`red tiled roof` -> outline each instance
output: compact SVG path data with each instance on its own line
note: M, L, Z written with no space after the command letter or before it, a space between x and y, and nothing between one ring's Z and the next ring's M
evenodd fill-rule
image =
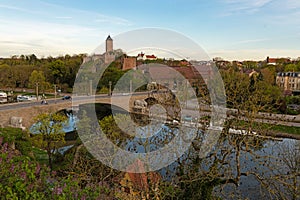
M274 58L269 58L269 63L276 63L278 59Z
M172 78L177 77L176 72L179 73L184 76L185 79L190 79L188 80L195 79L199 79L199 77L202 77L203 79L207 78L211 75L212 71L209 67L202 67L198 69L199 71L196 70L194 66L183 67L179 66L175 66L163 68L161 65L152 64L150 65L144 66L140 66L139 69L148 71L149 72L151 77L154 77L159 80L174 79Z
M146 55L147 60L148 58L152 58L155 59L157 57L154 55Z
M276 63L281 60L285 61L286 62L290 62L290 59L288 58L267 58L268 63Z

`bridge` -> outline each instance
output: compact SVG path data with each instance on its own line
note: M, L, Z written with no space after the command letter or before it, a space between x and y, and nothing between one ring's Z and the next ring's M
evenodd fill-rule
M51 112L51 113L66 109L72 109L84 104L96 103L111 104L120 107L125 110L130 111L130 107L132 107L135 100L147 99L149 93L138 93L133 95L125 94L114 95L110 97L106 95L86 96L79 96L73 97L73 100L51 99L47 100L48 104L43 104L39 101L29 102L24 102L5 104L0 105L0 127L6 127L11 125L11 118L22 118L22 124L25 128L29 128L34 122L35 124L35 119L39 114L47 112Z
M29 128L35 122L35 118L40 114L46 112L57 112L61 110L68 109L77 108L81 105L95 103L110 104L121 108L132 113L133 109L135 100L142 100L149 99L149 95L148 92L138 92L140 93L128 94L115 94L111 97L106 95L86 96L73 96L73 100L49 99L47 105L41 104L40 101L30 102L24 102L8 104L4 104L0 105L0 127L6 127L11 125L11 119L15 117L16 118L22 118L22 124L25 128ZM300 127L300 115L296 116L273 114L265 113L261 113L257 115L256 120L258 122L273 124L283 124L281 125ZM208 116L211 114L209 109L200 108L201 112L199 113L199 108L193 107L189 107L191 108L186 108L181 111L181 115L186 116L190 116L194 119L199 116ZM229 117L234 116L235 110L233 109L227 109L227 116Z

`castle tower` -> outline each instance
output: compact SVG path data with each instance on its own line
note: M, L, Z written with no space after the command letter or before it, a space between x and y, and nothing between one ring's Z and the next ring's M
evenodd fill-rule
M115 59L115 55L113 51L113 41L111 37L109 36L111 35L109 35L106 40L106 51L104 55L105 57L105 63L109 64L110 63L114 61Z
M106 40L106 53L113 51L113 41L111 37L109 36L111 35L109 35Z

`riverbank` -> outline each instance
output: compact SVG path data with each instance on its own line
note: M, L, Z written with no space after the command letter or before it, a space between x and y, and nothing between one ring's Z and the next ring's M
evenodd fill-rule
M263 123L256 122L252 122L251 126L252 130L256 132L260 132L262 130L264 130L264 131L266 136L268 136L278 138L288 138L293 139L300 140L300 127L287 126L283 125L275 125ZM242 126L246 130L248 125L249 127L249 122L240 120L240 121L233 124L233 126L238 126L238 127ZM265 131L265 130L269 130L267 131Z

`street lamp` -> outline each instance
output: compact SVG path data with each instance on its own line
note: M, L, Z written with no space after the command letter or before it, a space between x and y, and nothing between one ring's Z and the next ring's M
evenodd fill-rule
M54 91L55 101L55 105L56 103L56 97L57 93L56 84L54 84Z
M36 82L36 98L38 102L38 92L39 82Z
M111 96L112 92L112 87L111 89L112 85L112 81L109 81L109 96Z

